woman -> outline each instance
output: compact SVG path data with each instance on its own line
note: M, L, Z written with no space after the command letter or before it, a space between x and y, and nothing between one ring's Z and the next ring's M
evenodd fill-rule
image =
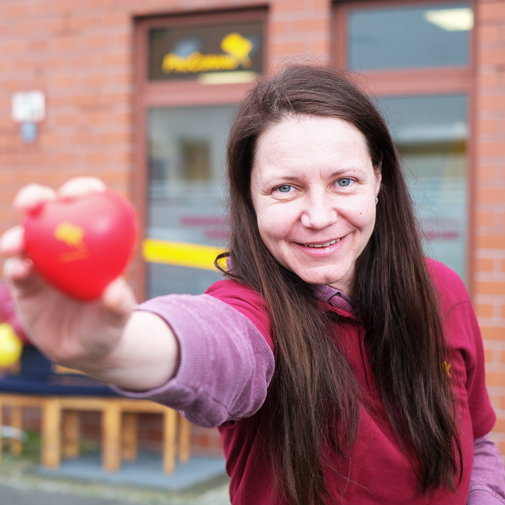
M424 259L408 193L388 129L372 103L344 74L324 67L294 65L272 78L258 81L239 108L229 137L228 162L232 229L225 280L212 285L204 296L165 296L147 302L134 311L134 298L122 279L111 284L98 302L84 304L68 299L45 284L23 258L22 230L17 228L4 235L5 270L33 341L55 360L113 384L129 396L152 399L178 409L191 421L206 426L219 426L231 479L230 493L233 504L425 504L504 503L503 464L493 444L486 437L496 420L485 389L482 341L468 295L457 275L439 263ZM16 206L27 211L55 195L49 189L31 186L19 193ZM62 196L103 188L97 180L71 181L59 191Z

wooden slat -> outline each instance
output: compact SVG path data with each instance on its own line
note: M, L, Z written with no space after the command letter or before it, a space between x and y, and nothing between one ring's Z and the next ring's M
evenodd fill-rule
M52 468L57 468L60 464L60 446L61 448L60 435L61 405L58 398L48 398L44 403L42 421L42 464L47 467Z
M181 463L188 463L190 456L190 422L183 417L179 414L178 418L179 422L179 430L178 445L179 459Z
M136 413L127 412L123 415L122 430L122 455L125 460L129 461L133 461L137 458L138 448L138 414Z
M80 426L79 411L63 411L63 456L67 458L75 458L79 456Z
M121 405L121 410L124 412L129 412L158 413L162 413L169 408L167 407L153 402L149 400L138 400L120 399L118 400Z
M169 474L174 472L175 467L175 451L176 429L176 425L177 415L176 411L167 408L163 417L163 466L164 472Z
M13 406L11 410L11 426L20 432L22 431L22 413L21 406ZM10 440L10 446L12 454L16 455L20 455L22 452L22 441L14 437Z
M103 466L106 471L115 472L119 470L121 462L120 445L121 413L119 403L111 401L107 403L103 412L102 419L102 452Z
M0 400L6 405L10 406L33 407L41 407L44 402L46 397L34 396L28 395L24 395L10 394L2 393L0 396Z
M108 402L107 398L79 397L59 397L61 404L63 409L71 410L86 411L100 411L104 410Z

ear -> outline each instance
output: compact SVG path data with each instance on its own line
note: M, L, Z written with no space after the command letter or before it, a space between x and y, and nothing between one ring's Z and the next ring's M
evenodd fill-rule
M376 187L375 196L377 197L379 193L382 179L382 175L381 166L378 167L374 169L376 181Z

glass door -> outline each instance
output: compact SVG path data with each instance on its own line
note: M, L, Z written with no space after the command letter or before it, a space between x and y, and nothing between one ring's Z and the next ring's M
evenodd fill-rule
M264 37L267 12L265 8L244 9L138 19L136 26L136 123L138 127L136 150L136 183L133 189L139 211L143 237L141 250L136 261L137 297L141 300L171 293L200 294L222 277L214 265L215 257L226 249L229 231L225 197L226 144L235 105L243 98L256 76L263 71L265 56Z
M149 260L147 272L147 296L152 297L168 293L179 293L196 294L203 292L212 283L220 279L220 274L213 268L212 263L217 253L225 249L228 236L227 221L225 210L225 167L226 145L233 106L209 106L203 107L168 108L158 107L149 109L147 135L149 173L148 177L147 240L144 248Z

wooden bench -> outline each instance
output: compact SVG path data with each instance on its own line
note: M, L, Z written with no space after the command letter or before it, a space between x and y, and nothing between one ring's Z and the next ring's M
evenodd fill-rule
M61 455L68 458L78 457L80 434L79 425L79 411L100 411L102 416L102 462L104 470L114 472L120 469L122 459L135 460L137 456L138 444L138 413L160 413L163 417L163 470L167 473L172 473L175 468L176 452L181 463L188 462L190 453L190 423L173 410L148 400L135 400L117 397L49 396L39 396L5 393L0 393L0 427L2 423L2 406L11 407L11 424L13 428L22 429L22 408L41 408L41 464L49 468L56 468L60 465ZM12 453L20 454L22 450L22 441L13 439L9 442Z

